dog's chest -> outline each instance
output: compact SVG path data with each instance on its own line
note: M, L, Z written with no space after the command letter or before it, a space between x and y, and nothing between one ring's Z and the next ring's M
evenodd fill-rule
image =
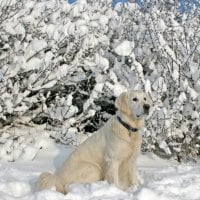
M130 133L129 131L129 141L130 145L134 146L138 143L142 144L141 143L142 137L141 138L141 133L139 132L132 132Z
M135 133L132 133L130 136L130 146L132 150L132 154L136 154L138 155L140 151L141 147L142 139L141 133L139 132Z
M142 139L141 134L138 130L138 132L129 132L129 130L128 130L117 121L113 120L115 121L111 121L110 126L107 130L109 130L106 135L105 142L106 140L106 146L109 153L109 157L114 157L117 159L121 159L123 160L127 158L133 156L131 155L136 156L139 154L140 150L141 143Z
M115 151L118 155L121 160L126 160L128 158L134 157L136 158L140 153L141 146L142 140L140 133L132 133L132 134L129 138L125 138L127 139L125 140L122 139L118 144L118 150Z

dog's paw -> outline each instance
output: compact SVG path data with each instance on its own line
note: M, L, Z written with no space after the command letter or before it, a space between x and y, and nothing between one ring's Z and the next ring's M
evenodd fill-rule
M138 173L136 173L136 177L133 179L132 184L133 187L137 187L144 184L144 180L140 174Z
M131 193L132 193L138 190L139 185L140 187L140 182L137 178L136 180L132 182L132 183L129 187L125 189L126 192Z
M142 176L138 173L137 173L136 177L137 175L137 179L138 185L143 185L144 184L144 180Z
M133 188L134 187L139 187L137 186L141 185L140 180L139 179L135 179L132 183Z

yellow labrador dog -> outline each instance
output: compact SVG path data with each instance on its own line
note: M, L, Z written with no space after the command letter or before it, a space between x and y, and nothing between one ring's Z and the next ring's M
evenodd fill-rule
M130 90L130 91L122 93L116 100L115 105L118 110L115 116L114 116L99 130L80 145L76 149L69 157L55 175L47 172L41 174L37 183L37 187L39 190L48 189L55 187L56 190L63 193L67 193L68 186L73 183L87 183L104 180L114 184L121 189L126 189L131 186L138 185L138 180L136 174L136 160L140 152L141 142L141 130L144 125L144 119L149 113L152 104L150 99L146 93L139 91Z

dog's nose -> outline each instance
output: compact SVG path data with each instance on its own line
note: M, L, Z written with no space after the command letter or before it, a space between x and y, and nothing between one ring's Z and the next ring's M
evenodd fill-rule
M148 113L150 108L150 105L148 104L144 104L143 106L144 112Z

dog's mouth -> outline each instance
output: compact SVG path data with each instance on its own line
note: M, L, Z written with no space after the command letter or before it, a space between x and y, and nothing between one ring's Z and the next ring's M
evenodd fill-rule
M149 115L149 110L144 110L144 115Z
M142 113L135 116L138 118L145 117L149 115L149 111L145 111Z

